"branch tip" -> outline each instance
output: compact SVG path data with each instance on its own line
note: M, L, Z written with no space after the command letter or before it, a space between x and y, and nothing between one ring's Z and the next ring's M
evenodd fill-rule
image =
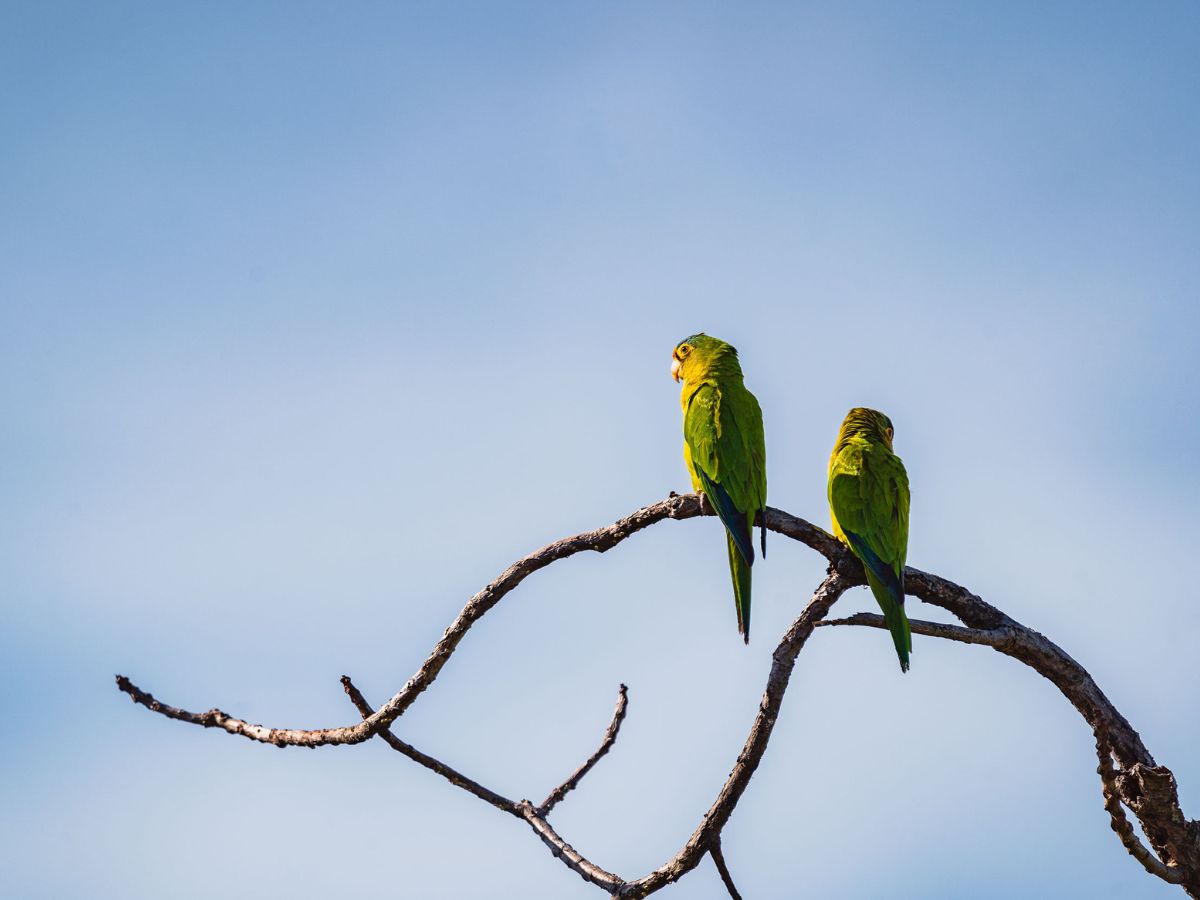
M617 700L613 715L597 750L563 782L553 790L536 809L540 816L545 817L568 793L576 788L582 779L611 748L615 743L627 711L628 699L628 688L623 682L619 687Z

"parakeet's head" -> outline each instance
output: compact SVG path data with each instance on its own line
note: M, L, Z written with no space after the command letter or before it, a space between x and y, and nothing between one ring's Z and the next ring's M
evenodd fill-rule
M671 374L676 382L694 380L719 366L740 373L740 366L737 360L737 350L729 344L701 332L689 337L678 343L674 349L672 357Z
M855 435L860 435L881 442L891 450L894 434L894 427L889 417L878 411L867 408L854 408L849 411L841 427L841 437L849 437Z

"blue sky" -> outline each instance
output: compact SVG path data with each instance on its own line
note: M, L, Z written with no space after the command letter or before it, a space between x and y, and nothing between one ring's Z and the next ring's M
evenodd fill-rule
M677 339L700 329L735 342L766 417L770 503L824 524L824 465L841 416L854 404L889 413L914 487L909 562L958 580L1053 639L1084 664L1179 780L1186 812L1200 811L1194 588L1186 568L1200 542L1197 414L1200 191L1200 15L1192 3L1151 4L354 4L6 4L0 12L0 449L3 719L0 879L23 898L207 898L218 879L308 898L380 887L408 897L596 897L524 828L379 746L286 752L173 723L133 707L111 684L120 671L169 702L273 724L315 727L354 720L336 679L347 672L377 701L407 680L465 600L514 559L556 537L602 524L687 485L669 353ZM747 897L1178 897L1143 873L1107 828L1086 725L1045 681L990 651L917 639L911 673L901 678L885 635L819 632L802 656L771 749L724 837L728 862ZM775 644L823 572L813 552L777 540L756 573L753 644L738 641L719 525L711 520L659 525L602 557L575 558L534 576L483 620L397 731L506 794L539 798L593 749L623 680L632 698L621 742L553 818L560 832L599 864L634 878L677 851L718 789L746 736ZM708 862L666 896L724 897ZM873 608L860 589L838 611Z

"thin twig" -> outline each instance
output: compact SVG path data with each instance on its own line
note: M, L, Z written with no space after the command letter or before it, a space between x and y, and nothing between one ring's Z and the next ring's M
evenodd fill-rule
M385 729L377 735L395 750L441 776L454 785L472 794L493 806L518 818L523 818L519 810L517 803L489 789L433 757L426 754L399 738L389 729ZM342 675L341 682L345 691L364 719L374 711L348 676Z
M538 813L544 817L572 790L576 788L582 779L611 748L616 740L627 710L627 685L620 684L618 698L614 712L601 743L597 750L561 784L553 790L537 808Z
M388 728L378 734L392 748L438 774L456 786L461 788L499 809L527 822L550 849L553 855L586 880L599 886L612 893L619 891L624 883L623 879L590 862L558 835L541 814L527 801L514 802L487 788L472 779L396 737ZM365 717L371 714L372 708L348 676L342 676L343 688L360 714Z
M998 630L965 628L961 626L909 619L912 633L948 639L965 643L995 646L1007 636ZM835 626L862 626L887 629L888 627L883 616L865 612L855 614L844 618L823 620L817 623L818 627Z
M720 838L716 837L708 850L715 864L722 881L726 888L732 900L743 900L734 883L724 858Z

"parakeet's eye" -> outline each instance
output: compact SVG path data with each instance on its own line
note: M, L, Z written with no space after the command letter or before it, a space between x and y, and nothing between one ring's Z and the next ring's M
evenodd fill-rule
M886 429L886 435L888 440L891 441L894 436L894 431L893 427L889 426Z
M687 355L691 348L687 345L683 345L678 348L678 354L680 358L681 358Z

